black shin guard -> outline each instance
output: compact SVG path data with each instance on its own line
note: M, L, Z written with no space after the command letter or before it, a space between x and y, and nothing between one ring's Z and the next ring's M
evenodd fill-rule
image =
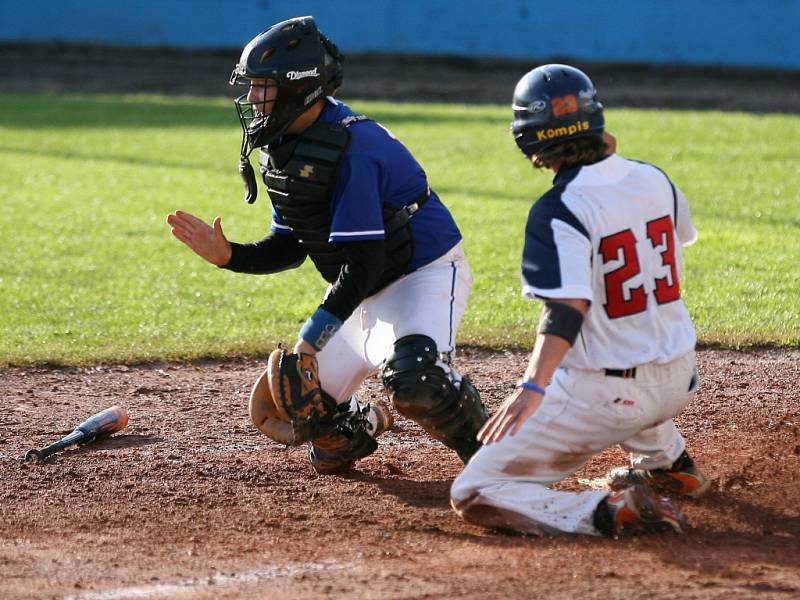
M455 386L442 368L437 365L438 354L434 340L425 335L410 335L396 341L393 354L386 360L382 373L383 382L389 397L398 412L416 422L430 435L455 451L464 463L481 447L476 435L488 418L488 414L474 386L465 377L461 381L460 389Z

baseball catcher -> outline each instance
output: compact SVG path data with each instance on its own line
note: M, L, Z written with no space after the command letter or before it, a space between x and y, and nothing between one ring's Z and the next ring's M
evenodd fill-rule
M508 528L534 534L571 533L614 536L681 529L687 522L671 500L655 492L694 498L706 492L710 482L697 470L672 419L693 397L699 385L694 350L696 335L680 293L681 247L697 239L686 198L661 169L616 155L613 138L604 134L603 109L591 80L582 71L566 65L550 64L532 70L519 81L514 92L512 132L520 149L535 167L555 171L554 187L533 204L526 225L521 269L523 296L544 301L535 344L526 372L496 414L484 426L478 436L485 443L453 484L451 494L453 507L463 518L489 526ZM609 491L566 492L550 489L552 484L574 473L592 456L617 443L631 453L631 467L614 470L608 477Z
M456 333L467 304L473 278L453 217L428 183L425 172L394 134L365 115L357 114L333 96L343 81L343 55L318 29L313 17L300 17L277 23L247 43L229 81L246 89L235 101L243 133L239 170L246 184L245 199L252 204L257 198L257 181L249 156L257 150L259 171L272 205L270 233L260 241L244 244L227 241L218 216L211 225L181 210L167 217L174 235L204 259L224 269L242 273L270 274L297 267L309 258L329 286L321 303L300 329L293 351L281 349L272 352L267 369L253 386L249 408L254 424L273 440L290 445L309 444L309 461L319 473L341 472L377 449L376 437L392 426L392 415L383 403L363 404L354 396L366 377L378 370L393 406L455 452L465 463L480 446L475 436L489 417L474 386L452 366Z

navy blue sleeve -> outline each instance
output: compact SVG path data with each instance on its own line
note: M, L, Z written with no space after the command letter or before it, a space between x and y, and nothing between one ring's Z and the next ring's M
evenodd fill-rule
M561 288L563 284L561 277L561 261L554 234L554 221L560 221L573 228L587 239L591 239L587 230L577 218L564 204L561 199L562 189L554 188L535 203L529 212L525 233L525 240L522 257L522 276L524 284L532 288L545 289Z
M230 261L221 268L237 272L255 274L270 274L297 267L303 263L306 257L306 252L295 238L289 235L269 235L259 241L247 244L242 244L231 242L232 255Z

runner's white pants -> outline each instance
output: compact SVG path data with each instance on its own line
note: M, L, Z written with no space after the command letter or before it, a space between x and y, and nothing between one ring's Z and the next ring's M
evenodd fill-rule
M558 368L538 409L523 425L519 432L480 449L453 483L451 493L452 507L465 519L492 527L510 528L532 534L575 533L599 535L593 523L593 513L608 491L569 492L552 490L548 486L573 474L589 459L606 448L616 444L630 452L632 466L644 469L667 468L678 458L685 448L685 442L671 419L681 411L692 398L697 388L695 355L693 351L665 365L648 364L637 367L636 377L631 379L606 376L604 372Z
M416 334L428 336L434 340L440 353L454 352L457 330L466 309L473 278L468 261L460 242L443 256L396 281L360 304L332 339L317 355L320 379L323 389L340 403L348 401L368 376L376 370L393 351L395 341L405 336ZM453 369L450 374L455 383L460 382L460 377ZM448 366L439 364L448 372Z

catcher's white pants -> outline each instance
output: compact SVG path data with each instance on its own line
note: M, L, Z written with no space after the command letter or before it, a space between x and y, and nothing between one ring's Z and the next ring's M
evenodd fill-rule
M538 409L523 425L518 433L481 448L454 482L451 489L452 505L462 517L488 526L513 528L530 534L550 534L560 532L599 535L593 524L593 513L608 491L569 492L552 490L548 486L571 475L593 456L611 445L618 444L630 452L632 465L644 469L667 468L678 458L685 448L685 442L671 419L691 400L698 386L694 351L664 365L648 364L637 367L636 378L630 379L606 376L602 371L583 371L562 368L557 370Z
M415 334L427 335L433 339L440 353L454 352L456 333L466 308L473 278L468 261L460 243L438 259L403 277L362 302L325 347L317 354L320 380L323 389L340 403L348 401L368 376L375 371L392 352L396 340L405 336ZM455 383L460 382L460 377L453 369L450 374ZM440 365L447 371L447 365Z

